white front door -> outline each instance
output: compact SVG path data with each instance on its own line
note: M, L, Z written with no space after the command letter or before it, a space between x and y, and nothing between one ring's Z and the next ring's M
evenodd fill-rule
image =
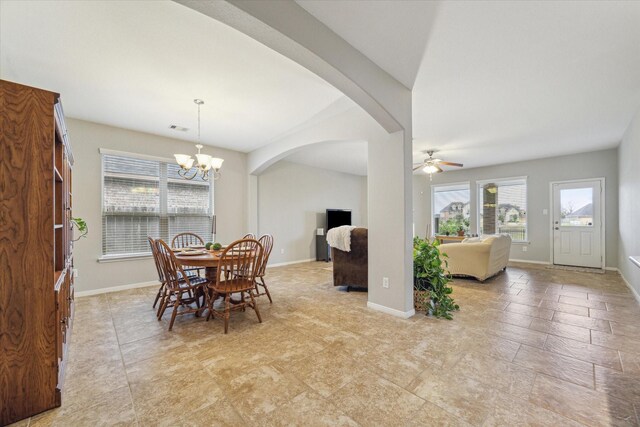
M553 264L584 267L600 268L604 267L602 250L603 234L601 205L603 181L599 180L575 182L553 183Z

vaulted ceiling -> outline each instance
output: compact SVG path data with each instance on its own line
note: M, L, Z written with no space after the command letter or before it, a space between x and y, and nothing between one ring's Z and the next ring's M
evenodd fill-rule
M397 1L345 1L340 3L311 0L298 0L299 4L413 91L413 118L414 160L422 160L427 149L439 150L438 156L472 167L609 148L618 144L640 102L640 2L614 1L533 1L519 2L485 1L427 2Z
M640 102L640 2L614 1L528 1L524 2L478 1L437 2L376 0L340 1L297 0L299 5L413 91L414 160L422 160L426 149L440 150L437 156L472 167L616 147ZM305 123L312 123L343 95L311 72L237 31L171 1L0 1L0 77L61 92L67 116L187 140L195 140L196 114L193 98L203 98L203 143L249 152L266 146ZM316 147L296 152L292 161L360 174L367 149L358 143L328 145L321 156ZM191 129L185 134L168 129L171 123ZM330 160L340 157L341 166Z
M61 93L66 116L180 139L195 140L197 135L197 108L193 102L195 98L202 98L202 143L248 152L266 144L271 140L314 116L343 95L333 87L306 69L234 29L171 1L4 1L0 1L0 77L9 80ZM177 132L168 128L173 124L189 128L187 132Z

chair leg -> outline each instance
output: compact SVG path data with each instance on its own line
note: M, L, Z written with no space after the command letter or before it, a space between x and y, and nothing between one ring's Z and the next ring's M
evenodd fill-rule
M177 315L178 309L180 305L180 296L178 296L174 304L172 315L169 327L169 329L167 330L171 331Z
M164 284L161 284L156 295L152 308L154 308L155 309L158 302L161 296L164 292Z
M253 290L249 290L248 292L252 302L252 307L256 313L259 323L262 323L261 316L257 305L253 294Z
M161 307L159 308L158 315L158 320L159 322L162 318L171 298L171 294L165 291L165 294L162 303Z
M264 281L263 277L261 277L259 278L265 291L266 295L267 295L270 302L271 304L272 302L272 298L269 291L267 286L265 282Z
M157 311L157 317L160 319L164 311L163 308L165 301L168 297L168 291L166 285L163 285L162 290L162 294L160 295L159 304Z
M225 300L224 321L224 333L227 334L228 332L228 327L230 315L230 293L225 294Z

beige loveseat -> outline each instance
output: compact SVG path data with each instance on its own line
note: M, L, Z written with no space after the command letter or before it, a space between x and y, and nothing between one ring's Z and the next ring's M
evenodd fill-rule
M508 263L511 243L512 239L509 235L500 234L502 235L486 235L476 238L469 238L464 240L460 243L450 243L440 245L440 252L449 255L446 259L448 263L448 270L453 275L471 276L481 281L493 276L506 268Z

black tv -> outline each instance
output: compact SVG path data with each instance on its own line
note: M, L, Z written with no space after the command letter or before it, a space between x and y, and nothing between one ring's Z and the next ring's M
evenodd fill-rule
M327 231L333 228L346 225L352 225L351 218L351 210L335 209L327 209L326 211Z

